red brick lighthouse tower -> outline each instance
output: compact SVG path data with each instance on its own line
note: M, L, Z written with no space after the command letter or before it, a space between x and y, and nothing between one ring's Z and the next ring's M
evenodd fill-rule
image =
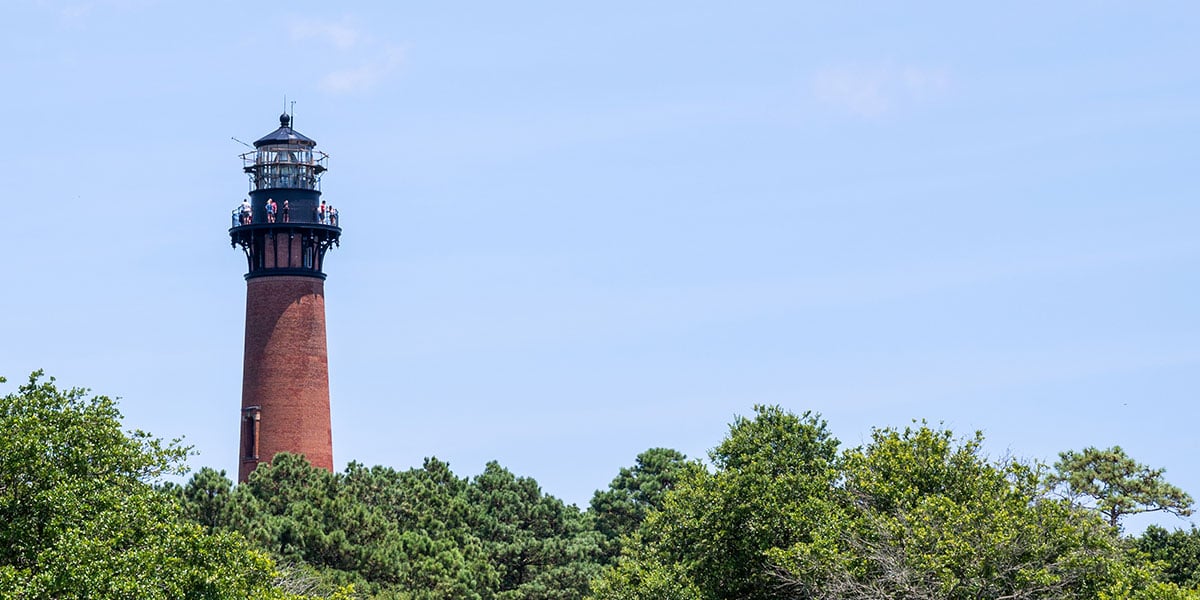
M324 257L328 249L339 244L341 230L336 212L321 200L320 181L329 156L315 149L316 142L292 129L290 115L283 114L278 129L254 142L255 150L242 155L245 172L250 176L249 200L236 210L230 234L233 246L242 248L248 261L246 319L238 481L243 483L260 463L269 462L278 451L302 454L315 466L333 470L324 298Z

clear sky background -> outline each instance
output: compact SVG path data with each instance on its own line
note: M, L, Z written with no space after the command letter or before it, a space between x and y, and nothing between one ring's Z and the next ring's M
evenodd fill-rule
M982 429L990 454L1053 460L1061 450L1118 444L1198 497L1200 218L1196 192L1200 117L1200 9L1188 2L937 3L717 2L495 3L177 2L7 2L0 9L4 269L0 308L0 368L10 392L33 369L120 398L128 426L187 440L199 453L190 464L236 471L245 295L245 259L227 240L230 212L249 189L232 136L249 142L275 129L285 98L296 100L294 125L333 157L322 189L342 215L343 245L328 257L326 288L335 460L409 468L434 455L469 477L492 459L580 506L647 447L666 446L700 458L757 402L822 413L845 445L861 444L873 428L926 419L965 434Z

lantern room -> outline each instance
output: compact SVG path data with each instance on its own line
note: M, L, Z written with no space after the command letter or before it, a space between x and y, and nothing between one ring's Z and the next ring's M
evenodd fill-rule
M250 192L274 189L320 190L320 176L327 170L328 155L315 149L316 142L291 128L291 117L286 113L280 116L280 128L254 142L255 151L243 154L244 171L250 176Z

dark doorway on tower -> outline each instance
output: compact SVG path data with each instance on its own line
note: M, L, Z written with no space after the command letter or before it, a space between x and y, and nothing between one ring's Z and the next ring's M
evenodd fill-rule
M255 406L243 408L242 429L242 440L241 444L243 449L242 455L243 461L255 461L259 459L259 430L261 418L261 412L260 407Z

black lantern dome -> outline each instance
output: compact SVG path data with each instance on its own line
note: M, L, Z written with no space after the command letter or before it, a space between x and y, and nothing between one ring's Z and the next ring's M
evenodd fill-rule
M280 115L280 127L273 132L261 138L253 144L257 148L269 145L275 145L288 144L312 147L316 145L315 141L292 129L291 124L291 117L285 113Z

